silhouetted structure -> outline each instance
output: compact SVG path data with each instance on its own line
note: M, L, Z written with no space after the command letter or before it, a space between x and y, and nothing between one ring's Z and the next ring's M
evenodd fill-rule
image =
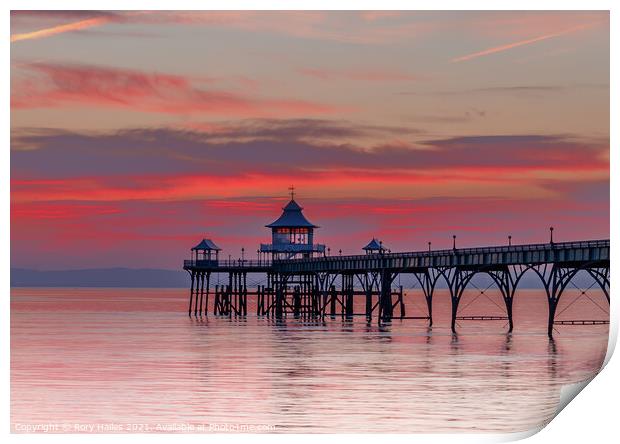
M325 245L319 244L313 244L314 233L314 229L319 227L310 222L303 214L303 210L294 199L294 193L292 192L290 201L283 209L282 215L276 220L265 226L272 229L272 244L260 244L260 252L271 254L272 259L289 259L297 257L309 258L316 254L324 254L325 250Z
M360 314L370 319L376 314L380 321L389 321L399 309L399 318L426 319L432 325L432 301L437 284L441 279L447 283L452 304L451 329L456 332L456 320L507 320L511 332L513 328L512 305L518 284L526 272L532 271L539 277L547 295L548 307L548 336L552 336L554 323L591 324L605 322L590 320L556 321L555 316L560 297L578 271L586 271L601 289L609 303L609 240L602 240L522 245L460 249L432 250L427 251L390 253L375 238L363 248L366 254L345 256L324 256L325 245L313 244L313 229L318 227L306 219L292 195L280 218L266 226L272 229L272 244L261 244L260 252L271 254L273 260L218 260L219 247L206 238L195 247L196 257L184 262L184 269L190 273L191 281L189 314L199 316L207 313L210 288L209 281L211 273L228 274L228 285L215 285L213 311L217 315L240 316L247 315L247 295L257 296L257 315L281 318L291 314L296 317L320 318L338 315L349 317ZM459 303L464 292L474 276L481 273L490 276L501 292L507 316L458 316ZM413 275L423 290L427 305L427 315L406 317L402 287L394 288L395 277L405 274ZM250 291L247 287L247 273L263 273L267 282ZM364 313L354 313L354 297L365 297Z
M362 248L367 254L373 254L382 253L386 251L381 241L380 241L375 238L373 238L367 245Z

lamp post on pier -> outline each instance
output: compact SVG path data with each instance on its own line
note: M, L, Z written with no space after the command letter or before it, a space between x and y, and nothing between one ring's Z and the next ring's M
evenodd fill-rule
M554 227L552 225L549 229L550 233L550 244L553 244L554 243L553 236Z

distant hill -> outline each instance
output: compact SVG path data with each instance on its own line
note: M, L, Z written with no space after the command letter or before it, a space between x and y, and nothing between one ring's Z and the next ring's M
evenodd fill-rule
M12 287L128 287L137 288L141 287L162 288L174 288L189 287L189 278L187 272L180 270L113 268L45 271L17 268L11 268L10 282Z

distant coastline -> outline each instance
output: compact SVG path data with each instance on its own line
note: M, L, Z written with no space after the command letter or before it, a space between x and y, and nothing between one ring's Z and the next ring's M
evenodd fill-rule
M182 270L156 269L144 268L138 269L117 267L119 268L104 268L61 270L40 270L20 268L11 268L11 274L10 283L11 287L95 287L111 288L115 287L122 288L182 288L187 289L189 284L189 275ZM533 274L524 276L518 287L528 289L541 289L542 287L537 277ZM573 281L578 285L589 282L587 277L577 275ZM437 284L437 288L446 288L445 284L441 279Z
M10 287L119 287L142 288L186 288L189 281L188 274L181 270L153 269L111 268L84 269L47 271L19 268L11 268Z

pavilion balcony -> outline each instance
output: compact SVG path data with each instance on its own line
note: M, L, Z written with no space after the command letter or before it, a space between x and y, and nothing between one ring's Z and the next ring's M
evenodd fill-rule
M188 260L184 260L184 266L187 267L214 267L218 266L218 260L212 259L192 259Z
M324 253L326 248L324 244L260 244L260 252L277 253L298 253L313 252Z
M207 260L196 260L194 259L184 260L184 268L208 268L212 269L219 268L245 268L270 267L273 262L269 259L262 259L258 260L254 259L234 259Z

